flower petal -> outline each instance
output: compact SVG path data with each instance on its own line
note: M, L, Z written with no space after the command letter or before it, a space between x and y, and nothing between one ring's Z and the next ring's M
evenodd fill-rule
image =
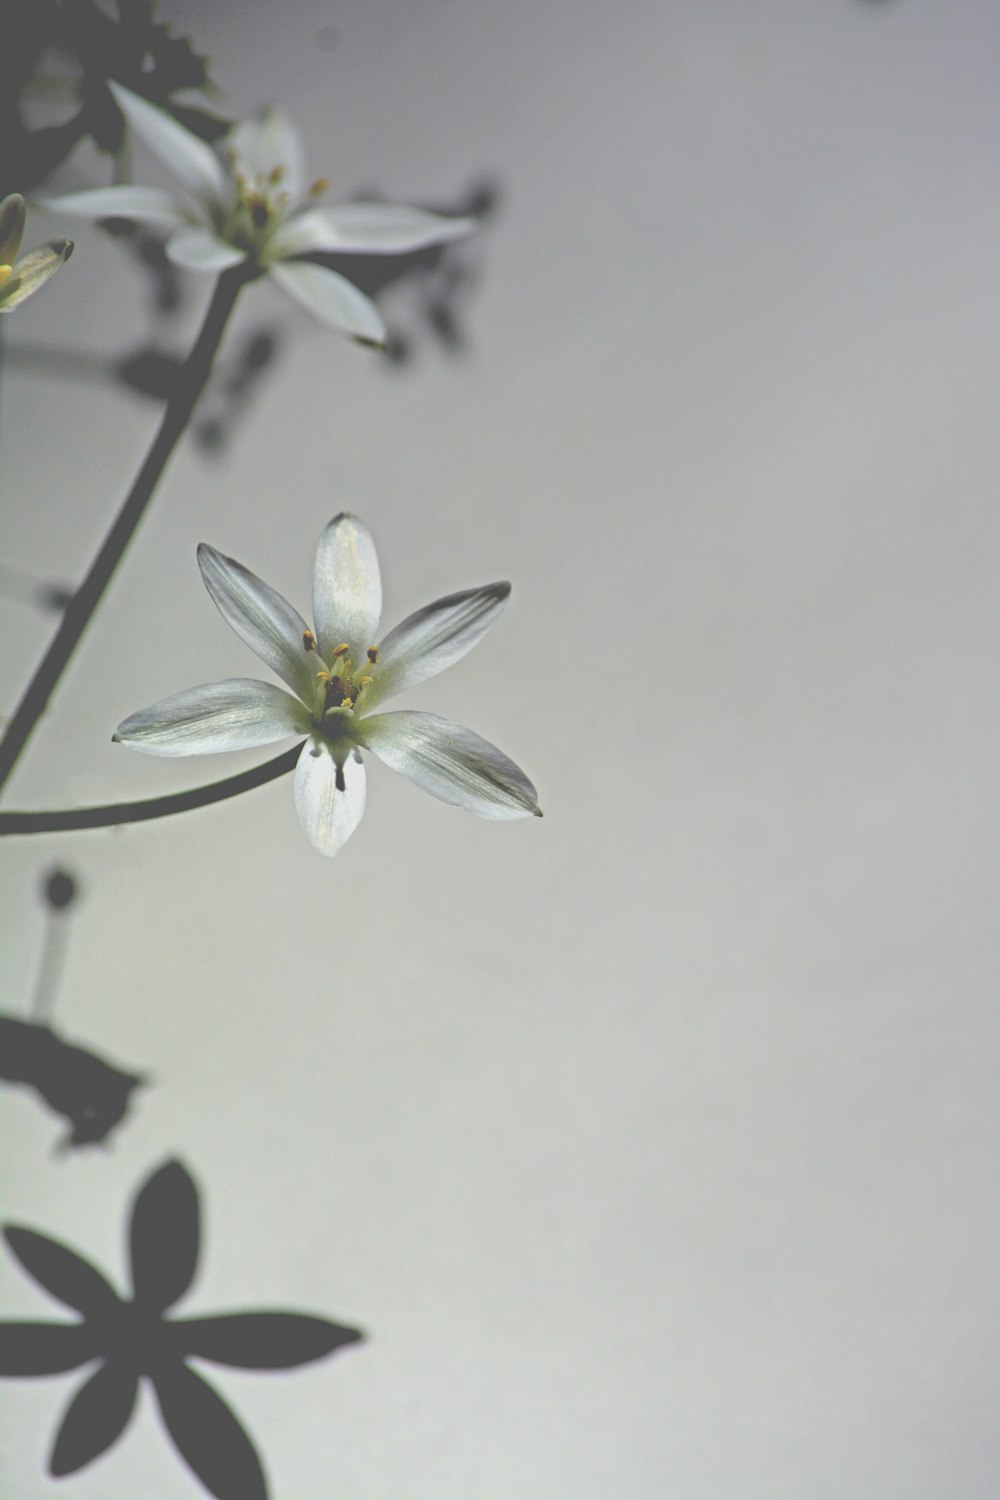
M18 193L10 193L0 203L0 264L12 266L17 257L22 241L26 218L26 207L24 197Z
M490 819L509 819L540 814L535 788L518 766L487 741L463 727L431 714L404 711L362 718L356 727L357 739L393 769L400 772L435 797Z
M246 1433L229 1407L211 1386L186 1365L180 1363L156 1372L153 1382L165 1426L179 1452L195 1474L217 1500L267 1500L267 1489L259 1459Z
M305 171L302 144L299 132L284 113L277 109L269 109L257 116L242 122L227 136L224 144L234 151L240 171L253 183L253 179L272 179L273 185L288 193L290 201L298 199L303 192ZM278 172L282 175L277 180L272 175Z
M225 197L228 185L226 174L221 162L213 149L161 109L113 81L109 81L108 86L131 129L176 178L202 201L215 201Z
M139 1191L132 1210L130 1230L130 1248L134 1297L145 1308L161 1312L177 1301L190 1286L197 1266L200 1231L199 1201L196 1186L184 1166L177 1160L168 1162L151 1176Z
M78 1471L110 1448L125 1429L132 1414L138 1391L138 1380L135 1372L126 1365L108 1361L76 1393L67 1407L55 1439L49 1463L50 1474L59 1477Z
M376 703L446 669L467 654L491 627L505 606L512 586L507 582L498 582L484 587L463 591L442 598L409 616L380 642L378 663L371 669L372 682L365 691L364 704L366 711Z
M312 208L290 218L272 239L270 249L273 254L285 256L313 251L360 254L401 254L466 236L478 227L476 219L451 217L404 205L360 202L343 204L330 208Z
M63 1373L90 1361L100 1352L93 1328L86 1322L59 1324L33 1322L10 1322L0 1324L0 1377L25 1377Z
M321 321L364 341L383 345L387 336L385 326L373 302L345 277L328 268L305 261L283 260L271 266L269 274L285 291Z
M72 241L63 239L51 242L30 252L18 262L12 275L0 291L0 312L9 311L37 291L59 268L72 253L74 247Z
M359 1330L339 1325L323 1318L294 1313L274 1311L201 1318L175 1321L173 1327L182 1341L185 1356L199 1356L230 1367L254 1369L279 1369L290 1368L326 1357L340 1347L360 1341L363 1337Z
M302 828L314 846L328 858L337 854L357 827L363 815L366 797L366 780L364 767L360 760L350 757L342 769L343 787L337 787L338 769L329 749L324 742L314 739L304 747L296 768L294 784L295 806Z
M241 564L203 543L197 549L198 562L204 583L221 614L238 636L307 704L312 703L316 657L304 647L303 638L307 631L306 623L294 608L278 593Z
M167 258L177 265L200 272L221 272L245 260L248 253L226 243L205 229L195 226L186 226L176 230L167 241L165 251Z
M353 659L357 664L376 641L382 605L381 578L374 541L364 524L350 513L340 513L327 524L319 540L315 560L313 586L313 611L320 652L328 662L337 646L344 643L350 644Z
M48 211L68 214L90 220L113 218L131 219L138 222L178 226L189 222L189 215L173 193L153 187L134 185L117 185L41 199L41 206Z
M9 1247L28 1273L55 1298L85 1314L101 1314L120 1301L111 1285L96 1268L69 1248L46 1236L25 1228L7 1225L3 1232Z
M122 722L111 739L144 753L173 757L238 750L270 743L287 736L309 732L310 720L301 704L278 686L249 679L232 679L196 687L163 699L135 713Z

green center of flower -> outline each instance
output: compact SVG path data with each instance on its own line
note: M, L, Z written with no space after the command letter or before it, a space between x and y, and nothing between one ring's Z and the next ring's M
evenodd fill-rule
M345 642L336 646L331 653L329 663L320 658L314 633L307 630L303 636L303 646L306 652L315 654L318 664L315 678L313 718L331 738L336 738L346 730L346 725L336 722L344 715L352 715L372 680L371 669L378 661L377 646L368 647L365 661L356 666L349 654L351 647Z
M274 166L269 172L252 174L247 171L236 150L230 147L226 153L226 163L231 180L232 190L228 203L219 209L216 228L221 237L229 243L259 257L276 229L304 205L292 203L290 193L282 186L287 170L281 165ZM317 199L328 187L326 179L319 179L309 188L308 199Z

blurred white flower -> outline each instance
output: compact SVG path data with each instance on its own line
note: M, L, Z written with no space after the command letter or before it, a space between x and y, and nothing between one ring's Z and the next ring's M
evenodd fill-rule
M215 150L158 107L114 82L108 84L132 130L177 178L181 194L153 187L118 185L45 199L46 208L91 219L121 217L170 228L165 250L171 261L190 269L217 273L250 259L319 319L366 341L383 343L386 331L374 303L343 275L301 257L310 253L399 254L462 237L477 227L475 219L447 217L409 206L355 202L327 209L317 202L327 186L321 178L306 191L301 142L296 130L278 110L237 125Z
M8 312L34 293L54 274L73 251L73 242L67 239L53 240L18 259L26 221L25 201L20 194L12 193L0 201L0 313Z
M381 612L381 581L373 539L357 517L341 513L325 527L315 556L313 631L287 601L242 565L201 543L197 556L205 585L227 623L293 691L248 678L203 685L162 700L128 717L112 738L147 753L176 756L249 748L294 735L308 735L295 771L295 804L303 829L321 854L335 855L357 827L365 807L366 779L360 751L364 748L438 798L493 820L541 815L534 786L516 764L472 731L433 715L411 711L373 713L380 702L436 674L463 657L493 624L510 596L506 581L446 596L411 615L376 644Z

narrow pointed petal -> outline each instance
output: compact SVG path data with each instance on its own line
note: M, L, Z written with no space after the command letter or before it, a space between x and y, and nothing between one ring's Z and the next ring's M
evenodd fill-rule
M365 709L448 668L469 652L492 626L506 605L511 585L507 582L498 582L481 588L468 590L444 597L409 616L380 642L378 663L371 670L372 682L365 692Z
M83 1313L98 1315L120 1302L114 1289L97 1269L75 1252L58 1242L29 1229L8 1225L3 1232L8 1245L29 1275L59 1301Z
M214 201L226 196L227 178L221 162L211 147L180 124L164 111L111 80L108 85L131 130L179 181L202 201Z
M489 819L508 819L541 815L534 787L518 766L489 742L464 727L425 713L405 711L362 718L357 727L358 740L388 765L437 798Z
M25 199L18 193L10 193L0 203L0 265L13 265L20 250L26 219Z
M79 1471L109 1449L125 1429L133 1412L138 1391L138 1381L135 1373L126 1366L108 1362L102 1366L77 1392L68 1405L57 1433L49 1463L49 1472L57 1478Z
M203 685L165 698L131 715L119 725L112 739L144 753L172 757L240 750L268 744L285 737L309 732L310 721L301 703L279 687L251 679L234 679Z
M296 201L303 193L305 171L301 137L291 121L279 109L270 109L255 118L240 123L227 137L225 145L232 148L237 158L239 169L253 185L255 179L271 180L274 187L288 193L289 200Z
M14 272L0 292L0 313L11 310L37 291L60 267L73 251L73 242L68 240L57 240L31 251L18 262Z
M327 660L338 645L348 642L355 664L364 659L364 653L376 642L382 605L381 578L374 541L364 524L350 513L341 513L328 523L320 538L315 559L313 589L313 612L320 650Z
M267 1488L259 1459L248 1436L229 1407L211 1386L186 1365L180 1363L155 1375L153 1382L165 1426L178 1451L201 1482L217 1500L267 1500Z
M144 223L178 226L188 222L189 215L173 193L156 188L137 185L117 185L41 199L41 206L51 213L62 213L90 220L109 218L122 218Z
M190 1286L197 1266L200 1232L200 1216L197 1189L191 1177L179 1161L169 1161L151 1176L140 1190L133 1206L130 1229L130 1248L134 1297L145 1308L161 1312L177 1301Z
M282 260L270 267L270 277L292 297L321 321L359 339L376 344L384 344L387 336L385 326L373 302L346 278L331 269L305 261Z
M203 543L198 546L198 561L204 583L222 616L239 637L307 704L311 705L317 664L315 654L304 649L303 638L307 630L306 622L284 598L241 564Z
M296 810L303 830L318 851L328 857L336 855L356 829L363 815L366 797L366 778L363 764L350 756L343 768L344 789L337 788L337 767L329 750L323 742L314 739L304 747L295 771L294 794Z
M206 229L194 226L185 226L175 231L166 242L165 252L168 259L179 266L200 272L219 273L246 260L246 252L238 249L219 239Z
M359 1341L364 1337L359 1330L339 1325L326 1319L300 1314L274 1311L220 1316L176 1321L173 1326L182 1342L185 1356L199 1356L227 1366L251 1369L278 1369L291 1368L326 1357L339 1348Z
M11 1322L0 1324L0 1377L28 1377L64 1373L92 1360L100 1351L94 1331L86 1322L59 1324L33 1322Z
M346 203L335 207L308 209L292 218L275 234L271 249L278 255L300 254L311 251L359 254L402 254L466 236L478 228L476 219L444 216L410 206L379 203Z

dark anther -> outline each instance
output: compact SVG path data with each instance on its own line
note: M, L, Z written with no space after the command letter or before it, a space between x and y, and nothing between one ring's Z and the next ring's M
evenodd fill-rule
M336 770L336 777L335 781L336 789L341 792L346 792L346 784L343 767L338 764Z
M59 869L54 869L45 880L44 891L45 899L50 907L55 910L60 910L69 906L75 899L77 892L77 884L73 877L66 871Z

